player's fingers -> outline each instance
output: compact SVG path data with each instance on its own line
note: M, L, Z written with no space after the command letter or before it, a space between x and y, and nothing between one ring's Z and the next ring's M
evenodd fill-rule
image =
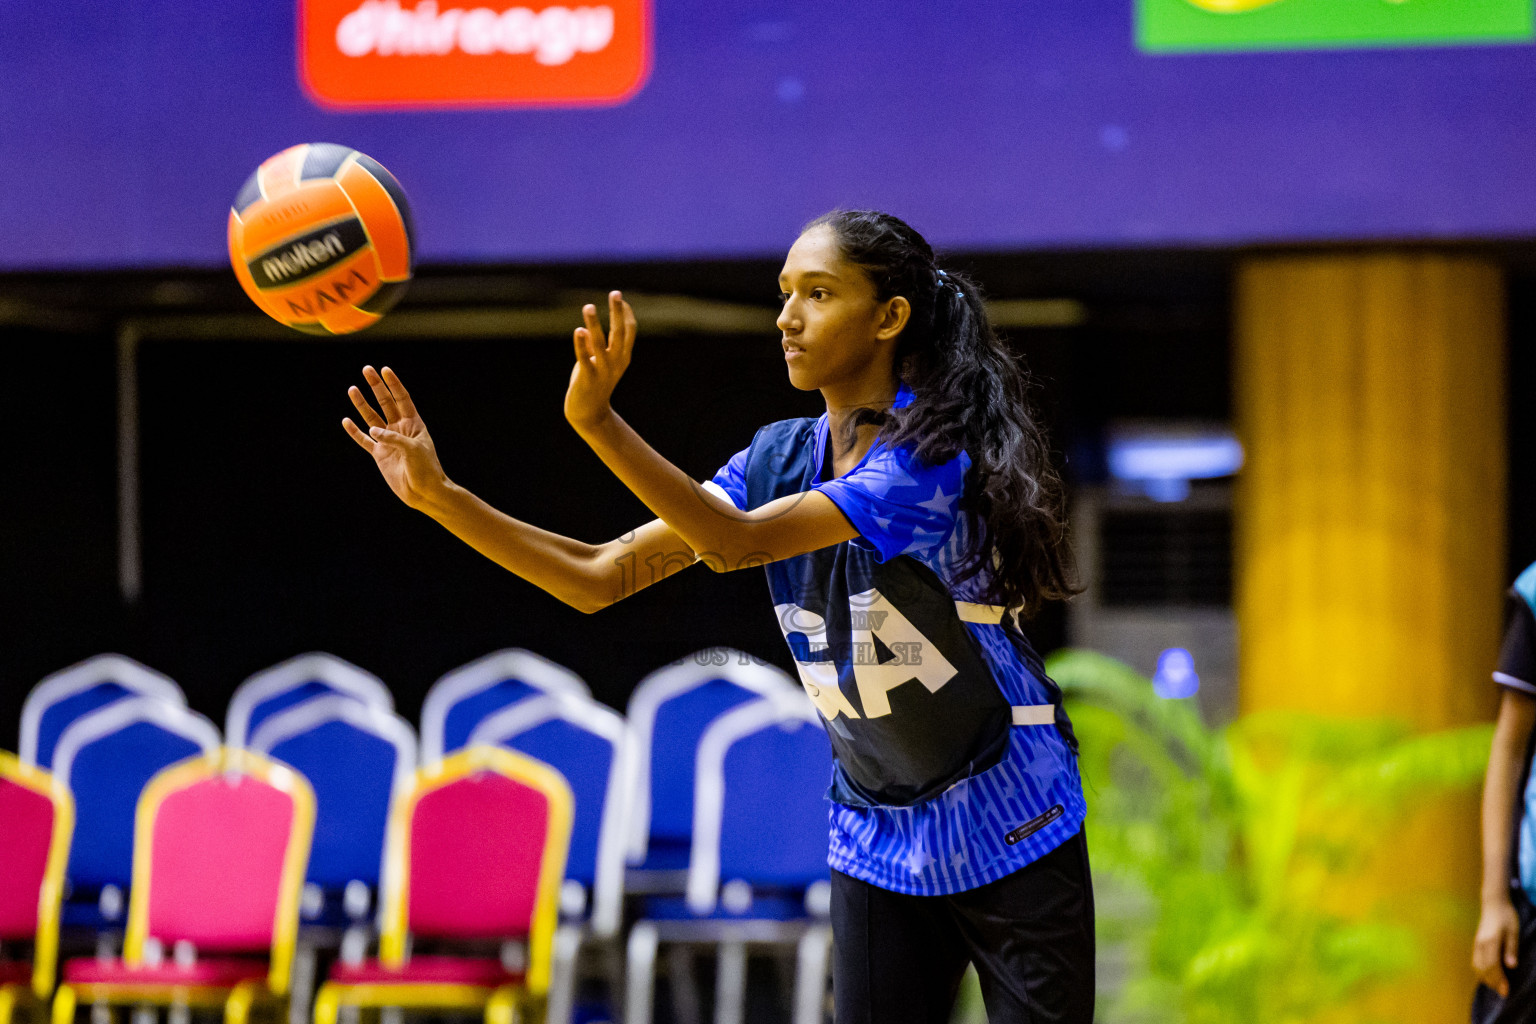
M377 371L371 365L363 367L363 374L372 391L386 422L394 422L398 420L399 414L393 396Z
M621 292L616 290L609 293L609 308L610 352L616 356L620 355L629 347L629 323L624 314L624 304Z
M1505 967L1512 969L1518 965L1518 949L1519 937L1517 931L1511 928L1506 928L1502 936L1503 954L1503 963Z
M621 293L616 290L610 292L608 297L609 311L609 326L610 350L616 352L621 351L627 343L627 329L628 325L623 314L623 302Z
M608 344L608 335L603 329L603 322L597 317L597 307L590 302L581 307L581 321L592 338L594 348L606 348Z
M1498 935L1479 936L1474 943L1472 954L1472 967L1479 982L1503 996L1507 991L1507 979L1501 964L1502 936Z
M376 446L375 442L362 432L350 418L343 418L342 425L347 434L360 446L371 455L374 451Z
M593 371L594 367L591 350L591 342L590 335L586 328L576 328L573 334L574 351L578 370L589 373Z
M364 422L369 426L382 426L385 422L367 401L359 388L353 386L348 389L348 395ZM349 419L343 422L351 422Z
M622 352L626 365L631 354L637 335L638 326L636 316L630 304L626 301L621 301L621 310L625 331L624 335L625 340Z
M395 400L400 413L407 417L415 417L417 412L411 397L399 377L390 367L386 366L382 372L384 380Z

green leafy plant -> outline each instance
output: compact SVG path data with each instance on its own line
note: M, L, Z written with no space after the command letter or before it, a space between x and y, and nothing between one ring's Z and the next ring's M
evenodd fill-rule
M1422 959L1420 926L1402 907L1382 906L1347 915L1336 909L1339 880L1368 862L1393 837L1392 827L1427 800L1478 784L1487 762L1491 725L1415 734L1405 723L1376 719L1338 719L1298 713L1256 713L1220 730L1204 725L1192 701L1160 699L1147 679L1120 662L1088 651L1067 650L1048 659L1048 673L1062 686L1081 745L1081 766L1090 809L1087 826L1099 915L1101 1019L1118 1024L1227 1024L1234 1021L1301 1022L1409 971Z

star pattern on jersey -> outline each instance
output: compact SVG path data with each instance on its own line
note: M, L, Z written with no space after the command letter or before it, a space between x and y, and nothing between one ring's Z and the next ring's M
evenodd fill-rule
M921 874L937 861L929 854L925 844L919 842L914 848L908 860L909 868L914 875Z
M887 493L896 488L915 488L921 486L903 464L903 460L888 452L885 457L866 463L865 472L883 486Z
M954 531L956 524L956 507L962 493L965 468L963 457L937 465L919 464L901 451L885 451L852 473L819 486L827 490L869 543L890 556L901 554L930 560Z
M913 530L911 540L903 550L903 553L914 553L928 550L941 541L947 536L947 531L931 531L919 527Z
M952 514L954 502L959 497L959 491L952 495L944 493L942 486L936 485L933 496L926 501L914 503L919 507L928 508L933 514L947 517Z

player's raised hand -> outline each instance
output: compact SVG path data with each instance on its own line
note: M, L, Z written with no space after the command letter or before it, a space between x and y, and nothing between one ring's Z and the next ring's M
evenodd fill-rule
M629 364L638 325L633 310L618 290L609 293L609 328L605 336L595 305L589 304L583 308L584 326L576 328L573 336L576 361L570 380L564 406L565 417L579 432L602 422L611 411L610 400L615 387Z
M350 387L347 393L367 429L366 433L350 418L343 418L343 427L356 443L372 455L384 479L399 498L413 508L424 508L448 484L429 434L402 382L388 366L380 375L372 366L365 366L362 373L378 404L376 411L357 386Z

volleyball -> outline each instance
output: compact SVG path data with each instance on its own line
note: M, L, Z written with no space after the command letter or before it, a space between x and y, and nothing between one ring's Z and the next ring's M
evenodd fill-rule
M324 335L352 333L374 324L401 298L411 276L414 232L407 202L399 182L377 161L353 149L336 144L314 143L292 146L264 160L236 195L227 223L230 261L244 291L264 312L285 325L307 333Z

